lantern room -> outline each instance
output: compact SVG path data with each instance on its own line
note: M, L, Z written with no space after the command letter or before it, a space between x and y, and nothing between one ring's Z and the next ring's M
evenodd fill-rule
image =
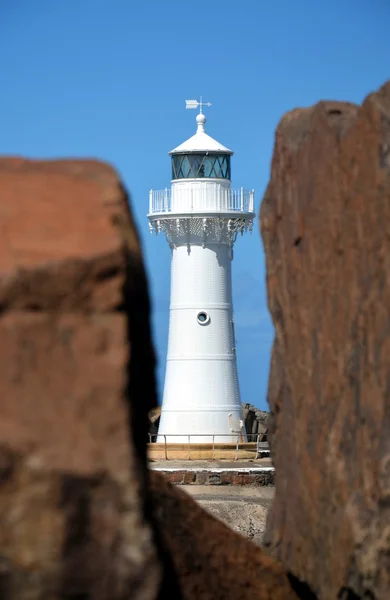
M170 152L172 163L172 180L175 181L185 179L199 179L203 178L225 180L231 181L231 156L233 152L208 135L205 131L206 116L201 112L196 118L197 124L197 132L185 142Z

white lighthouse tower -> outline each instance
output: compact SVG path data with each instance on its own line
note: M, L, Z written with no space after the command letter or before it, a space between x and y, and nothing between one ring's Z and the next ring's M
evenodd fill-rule
M193 136L170 152L172 163L171 189L151 191L148 218L151 232L164 233L171 249L171 284L169 334L165 382L158 441L183 443L189 440L195 443L227 442L235 441L238 435L246 442L246 436L242 420L240 395L237 369L233 313L231 267L234 243L238 234L252 229L254 214L254 190L231 189L231 158L233 152L205 133L206 118L202 111L204 103L193 100L186 102L186 108L201 108L196 118L197 130Z

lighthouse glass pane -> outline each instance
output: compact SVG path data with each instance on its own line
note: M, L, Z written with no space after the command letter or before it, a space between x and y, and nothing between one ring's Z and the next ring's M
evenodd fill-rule
M187 155L176 155L172 157L172 179L193 178L212 178L231 179L230 166L230 156L225 154L223 155L197 154L191 154Z

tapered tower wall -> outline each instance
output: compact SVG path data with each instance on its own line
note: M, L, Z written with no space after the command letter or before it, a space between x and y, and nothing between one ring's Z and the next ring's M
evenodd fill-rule
M231 275L232 250L226 235L218 236L210 232L205 244L203 234L178 235L172 250L171 269L171 293L168 350L162 414L160 421L159 434L180 433L185 437L168 440L180 442L187 441L189 434L193 435L192 442L212 442L212 435L219 436L215 441L232 442L240 431L241 405L237 371L233 315ZM197 225L201 229L201 219L194 219L190 225Z

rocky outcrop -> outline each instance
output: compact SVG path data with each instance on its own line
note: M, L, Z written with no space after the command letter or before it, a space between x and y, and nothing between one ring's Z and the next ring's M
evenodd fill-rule
M252 541L258 546L262 546L262 540L265 528L266 518L274 493L274 487L263 487L254 489L246 486L243 488L224 486L210 486L208 487L195 485L182 488L206 510L233 529Z
M151 479L151 488L156 500L155 517L162 533L165 546L172 558L184 599L194 600L233 599L283 600L297 597L286 585L286 577L280 567L257 546L233 531L226 525L207 513L182 490L176 490L174 494L170 485L153 473Z
M257 440L266 442L268 439L267 435L268 429L268 424L269 412L261 410L250 404L246 403L242 405L243 417L248 440L250 442L256 442Z
M312 108L292 111L282 119L277 130L270 181L261 208L261 228L266 253L268 300L276 331L269 384L269 401L272 412L271 449L277 474L275 499L267 525L266 544L294 575L303 580L324 600L362 598L388 599L390 595L390 263L390 82L365 100L361 107L338 102L321 102Z
M161 405L148 411L148 441L151 443L157 441L157 437L159 425L161 414Z
M35 162L18 159L0 159L0 596L2 600L110 600L170 598L218 598L294 600L296 581L288 577L281 565L205 513L192 501L155 474L149 477L146 465L147 411L156 405L153 350L150 337L148 292L138 239L128 206L128 198L115 172L107 165L90 161Z
M122 186L114 171L106 165L85 161L38 162L4 158L0 162L0 340L0 455L1 475L0 498L0 594L3 600L54 598L126 598L131 588L135 598L155 598L161 585L163 569L154 540L154 534L143 505L146 454L136 432L146 428L146 417L136 401L141 392L145 406L154 406L154 357L149 334L148 296L138 240ZM128 430L137 419L132 437Z

